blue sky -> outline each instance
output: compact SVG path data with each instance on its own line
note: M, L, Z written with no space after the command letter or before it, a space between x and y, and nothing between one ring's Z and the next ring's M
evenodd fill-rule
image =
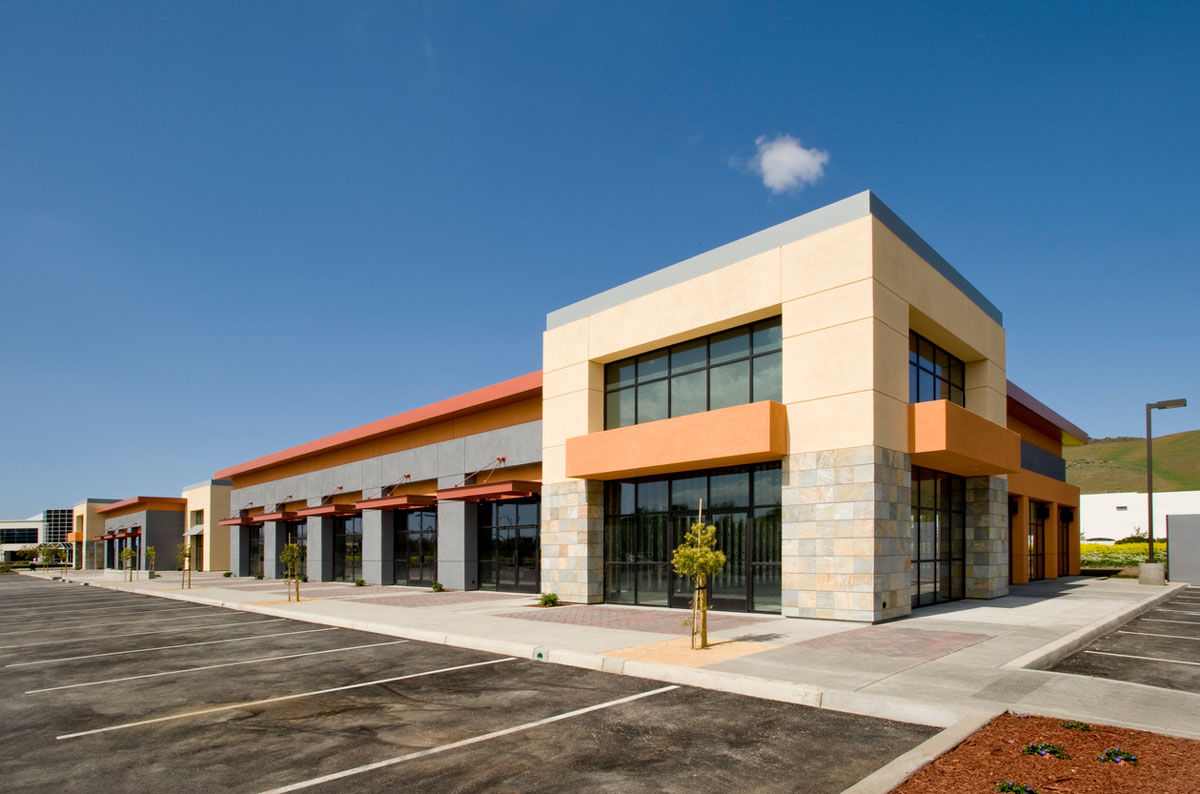
M1096 436L1142 434L1144 402L1184 396L1196 407L1156 415L1156 433L1200 428L1196 198L1200 9L1195 3L800 4L589 2L3 3L0 7L0 477L0 517L22 516L87 497L171 494L227 465L540 368L540 335L547 311L865 189L871 189L1005 312L1010 378ZM753 169L759 141L797 140L791 184Z

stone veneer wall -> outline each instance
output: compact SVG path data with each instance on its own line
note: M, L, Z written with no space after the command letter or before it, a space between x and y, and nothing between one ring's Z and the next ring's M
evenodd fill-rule
M965 597L984 599L1007 595L1009 578L1008 537L1009 531L1008 508L1008 482L1004 476L986 476L966 479L966 510L964 590Z
M876 622L910 613L911 546L912 540L910 509L911 474L909 454L871 445L859 447L789 455L783 460L783 615L788 616Z
M603 483L599 481L569 480L564 482L544 484L541 493L541 589L543 593L555 592L564 600L579 603L597 603L603 600L604 551L603 540Z

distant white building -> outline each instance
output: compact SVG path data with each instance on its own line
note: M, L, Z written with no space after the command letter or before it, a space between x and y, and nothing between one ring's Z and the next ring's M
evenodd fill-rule
M1080 528L1083 542L1089 542L1094 538L1120 539L1138 533L1145 534L1148 528L1147 513L1147 495L1142 491L1082 495L1080 507ZM1156 538L1167 537L1167 517L1171 515L1200 514L1200 491L1160 492L1154 493L1154 529Z

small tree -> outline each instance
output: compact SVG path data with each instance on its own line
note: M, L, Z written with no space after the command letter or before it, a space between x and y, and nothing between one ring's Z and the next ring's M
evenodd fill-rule
M299 563L301 558L299 545L294 543L287 543L279 553L279 560L285 565L285 584L290 584L289 579L294 582L295 600L300 602L300 580ZM292 587L288 586L288 600L292 601Z
M61 570L61 574L64 578L66 575L66 570L67 550L62 547L55 547L53 550L53 554L57 561L59 562Z
M145 550L145 555L147 560L148 572L148 579L155 579L155 571L156 549L152 546L148 545Z
M181 578L181 589L190 589L191 581L190 573L191 569L191 549L190 538L185 538L178 548L177 555L177 562L180 566Z
M133 573L132 562L137 556L137 552L132 548L127 547L121 551L119 556L127 575L128 582L133 580Z
M682 544L674 550L673 565L675 572L693 579L693 590L691 627L692 649L703 649L708 647L707 632L707 614L709 607L707 595L708 577L720 572L726 562L726 556L723 552L715 550L716 540L716 527L698 522L692 524Z

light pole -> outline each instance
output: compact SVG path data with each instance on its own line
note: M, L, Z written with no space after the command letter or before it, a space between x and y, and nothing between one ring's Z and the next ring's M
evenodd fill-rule
M1153 409L1168 409L1188 406L1186 398L1181 398L1146 404L1146 442L1147 476L1148 522L1148 541L1149 545L1147 562L1155 563L1154 548L1153 484L1152 445L1151 417Z

